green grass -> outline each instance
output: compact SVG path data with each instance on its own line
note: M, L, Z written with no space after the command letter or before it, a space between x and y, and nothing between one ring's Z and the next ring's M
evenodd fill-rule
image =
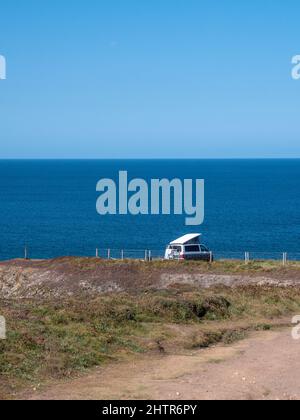
M0 342L0 394L3 398L11 393L16 386L57 378L67 377L74 373L126 356L155 349L158 340L168 343L176 340L177 336L168 329L169 324L180 325L183 332L185 326L193 326L196 334L185 337L184 348L201 348L222 341L228 344L244 337L248 328L266 330L271 328L271 320L289 314L300 313L300 289L252 286L232 289L222 287L208 290L191 289L163 291L149 291L132 294L121 293L104 295L90 300L70 299L56 302L18 301L0 301L0 314L7 318L7 340ZM242 328L234 323L245 322Z

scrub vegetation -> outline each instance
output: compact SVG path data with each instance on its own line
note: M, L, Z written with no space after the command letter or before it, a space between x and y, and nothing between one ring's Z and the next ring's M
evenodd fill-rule
M87 369L131 357L135 354L181 352L190 349L202 348L221 342L229 344L244 337L248 331L269 329L287 322L283 317L300 312L300 287L288 287L262 286L255 285L230 288L222 287L203 289L185 285L181 285L167 290L141 290L134 292L108 293L89 298L71 297L67 299L39 300L35 299L19 300L0 300L0 314L7 319L7 340L0 341L0 398L11 398L23 387L38 387L45 382L81 373Z

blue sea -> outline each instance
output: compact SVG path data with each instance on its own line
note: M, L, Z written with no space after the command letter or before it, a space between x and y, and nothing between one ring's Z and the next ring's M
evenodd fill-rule
M0 260L22 257L27 246L30 258L49 258L68 255L94 256L96 247L105 255L107 248L111 249L111 256L119 257L121 249L128 250L151 250L155 256L162 255L167 243L186 233L202 232L203 242L213 250L217 256L242 257L245 251L251 251L253 258L280 258L280 253L288 252L292 258L300 257L300 159L290 160L91 160L54 160L0 161ZM96 191L96 185L100 178L118 179L119 170L127 170L129 178L158 178L205 179L205 223L197 228L185 227L185 216L100 216L96 211L96 201L99 195Z

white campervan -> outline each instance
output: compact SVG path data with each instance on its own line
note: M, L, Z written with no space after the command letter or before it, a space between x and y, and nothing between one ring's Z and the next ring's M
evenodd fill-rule
M204 245L200 243L201 234L188 234L170 243L167 248L165 254L165 260L194 260L213 261L213 256L209 249Z

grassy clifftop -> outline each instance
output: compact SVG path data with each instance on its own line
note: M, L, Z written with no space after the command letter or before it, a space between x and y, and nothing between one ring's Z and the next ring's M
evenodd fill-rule
M279 323L283 316L300 312L300 287L242 286L231 288L222 287L207 289L195 288L191 286L182 285L168 290L148 290L125 293L108 293L89 299L72 298L57 300L0 300L0 314L5 316L7 321L7 340L0 342L0 393L2 398L10 397L21 387L37 387L49 379L67 377L91 367L129 357L134 354L152 352L179 352L189 349L201 348L220 341L228 343L243 337L249 329L268 329Z

